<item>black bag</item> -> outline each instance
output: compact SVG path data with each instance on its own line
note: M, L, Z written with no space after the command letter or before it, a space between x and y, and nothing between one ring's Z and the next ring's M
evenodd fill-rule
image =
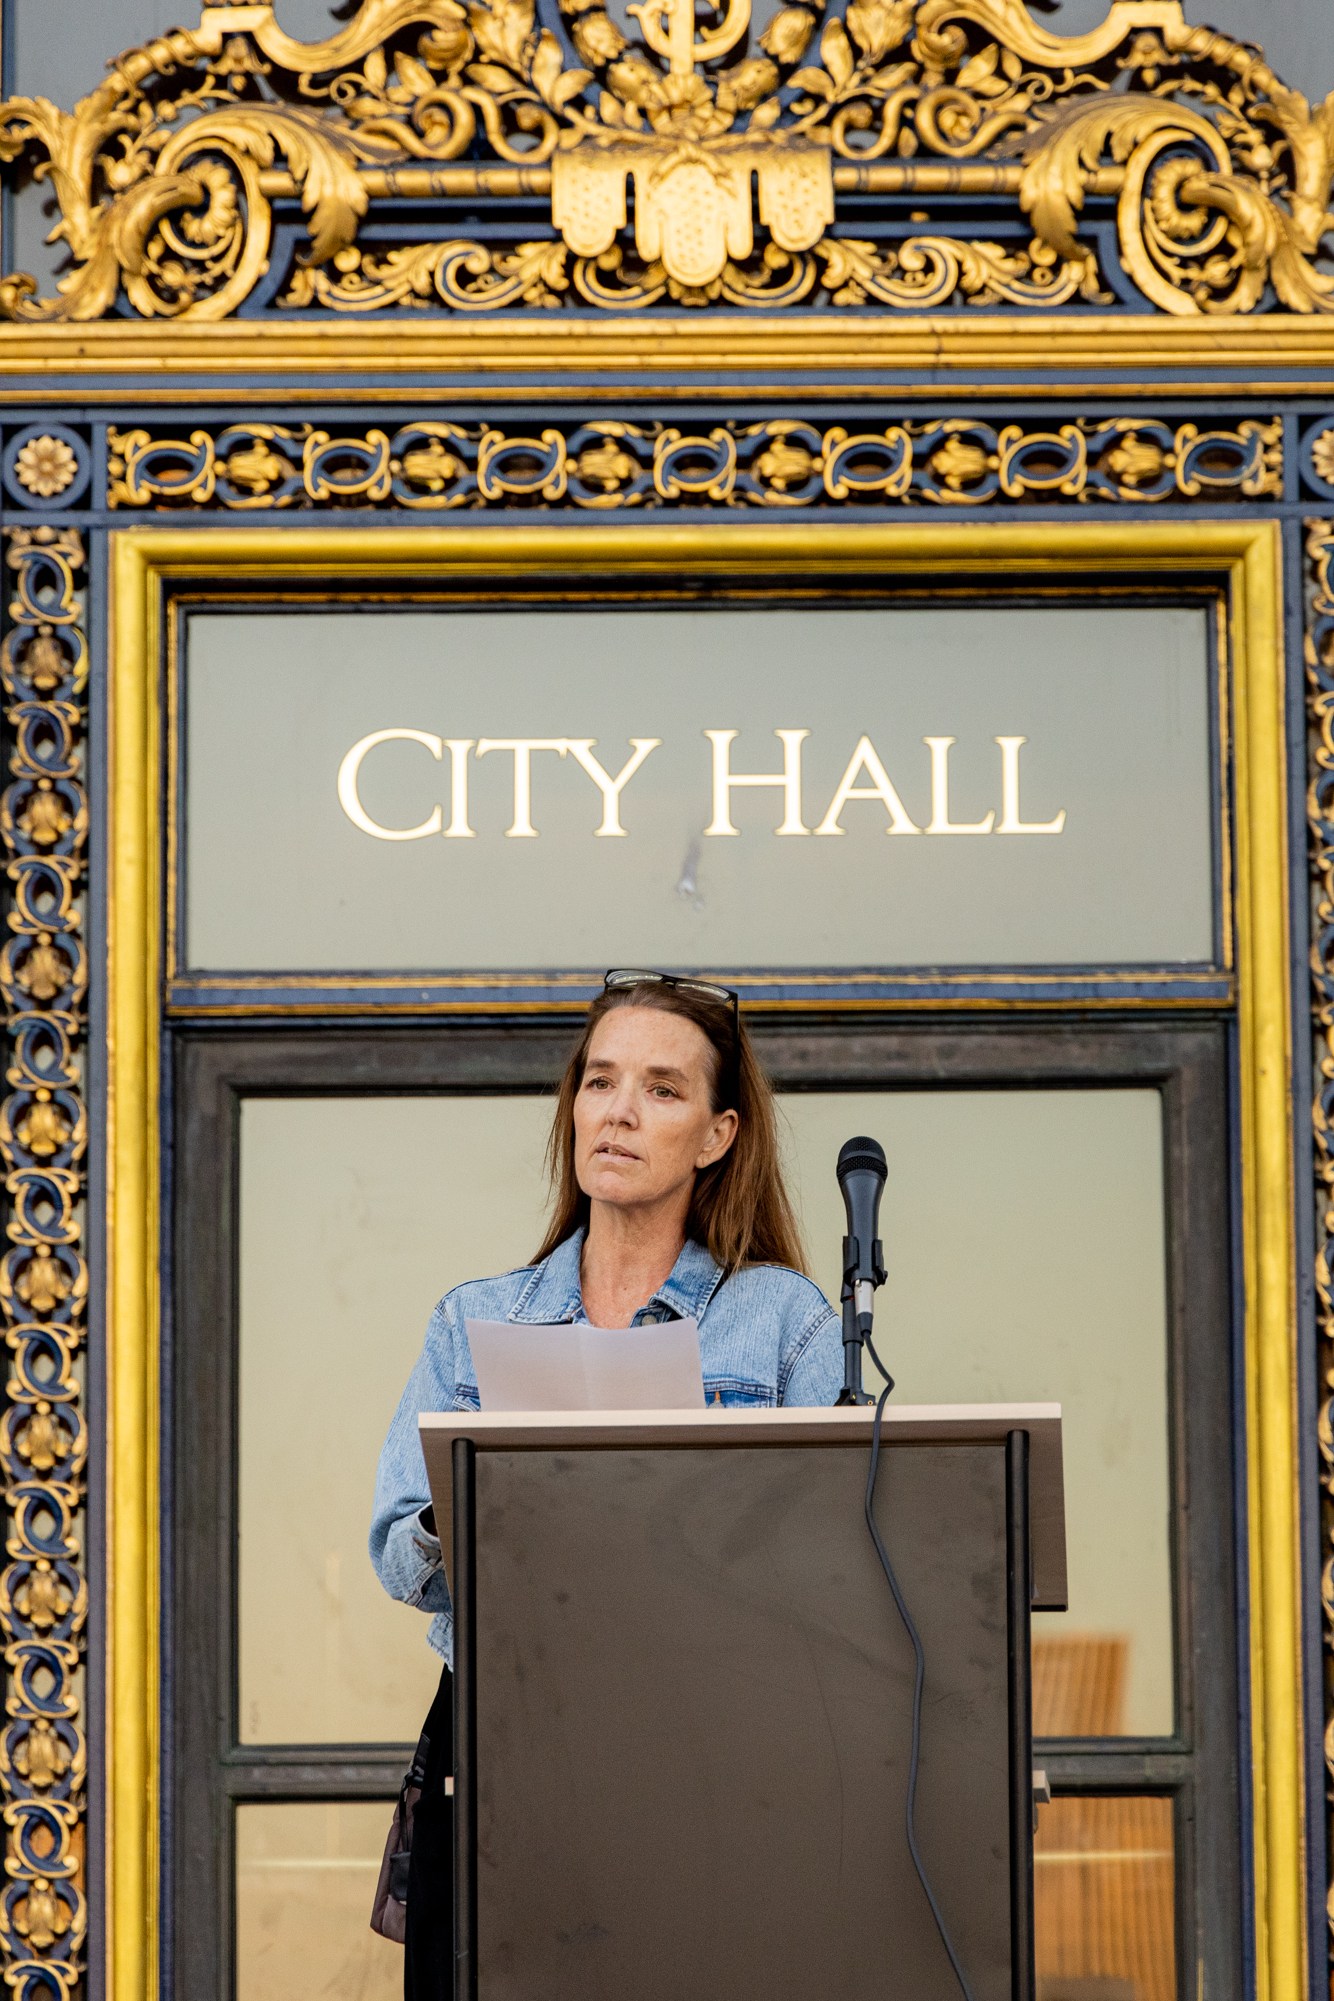
M370 1924L373 1931L400 1944L406 1940L408 1889L414 1814L426 1779L430 1742L429 1734L423 1730L402 1785L387 1838L376 1888Z

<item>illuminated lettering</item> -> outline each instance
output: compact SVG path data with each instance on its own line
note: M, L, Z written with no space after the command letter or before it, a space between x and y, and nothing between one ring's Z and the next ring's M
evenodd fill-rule
M391 741L411 741L426 747L438 762L443 756L443 740L438 736L412 729L390 728L374 732L359 740L344 757L338 770L337 787L339 802L345 814L358 829L376 839L387 841L412 841L441 832L443 816L441 808L437 805L430 816L416 827L407 829L387 828L372 819L362 805L358 791L358 783L361 765L370 751L383 743Z
M949 817L949 790L948 761L949 750L956 740L953 736L933 736L922 739L930 750L932 765L932 818L926 830L928 834L984 835L992 831L995 820L994 809L988 812L983 820L975 823L952 823Z
M506 832L506 838L537 838L537 831L531 821L531 758L535 752L550 751L564 758L569 748L568 739L516 739L481 739L476 744L476 756L480 758L495 751L509 751L513 757L513 822Z
M801 817L801 745L811 732L805 729L780 729L773 732L784 745L784 767L781 774L733 774L730 767L730 745L739 733L734 730L704 730L713 747L713 818L705 833L710 836L733 836L739 833L730 816L731 791L736 788L778 787L784 794L784 817L776 831L781 837L810 834Z
M475 834L468 821L468 756L474 745L473 739L459 740L445 740L451 758L451 819L442 836L447 839L475 838Z
M505 838L538 838L532 815L532 757L541 751L573 759L596 786L602 802L601 821L592 831L597 838L626 838L621 809L625 789L663 739L630 737L630 756L614 775L595 754L599 738L448 739L416 729L390 728L373 732L352 745L337 770L337 793L343 812L358 829L378 841L404 842L441 834L446 839L476 839L470 820L469 759L507 751L513 759L513 815ZM970 824L950 818L949 754L958 739L949 735L923 737L931 759L931 817L925 828L914 822L870 737L860 735L824 816L812 830L802 819L802 745L812 732L803 728L773 731L783 748L782 771L735 772L730 761L738 730L707 729L703 733L712 746L712 817L704 832L711 837L734 837L740 833L732 818L732 794L737 789L773 789L782 793L782 818L774 832L779 836L846 834L841 818L849 803L878 801L887 814L886 834L917 835L1061 835L1067 825L1065 808L1046 821L1025 821L1021 803L1020 752L1030 739L1023 735L997 735L993 740L1001 752L1001 808ZM359 796L363 760L379 745L397 741L419 744L439 763L449 751L450 801L448 824L440 804L420 824L402 829L373 820Z
M839 824L842 811L849 801L878 799L886 808L891 823L884 829L886 834L919 834L922 830L911 820L878 754L867 736L861 736L824 818L814 831L818 835L842 835L847 831ZM864 769L871 780L870 785L859 785L855 781Z
M1029 740L1023 736L995 738L1002 754L1002 817L996 831L1000 834L1061 834L1065 826L1067 812L1063 809L1046 823L1023 822L1021 814L1019 757L1020 749Z
M568 740L568 751L600 788L603 799L603 819L594 834L600 837L623 837L626 833L619 816L620 797L625 787L653 750L660 746L661 739L631 738L632 755L614 780L593 754L597 739Z

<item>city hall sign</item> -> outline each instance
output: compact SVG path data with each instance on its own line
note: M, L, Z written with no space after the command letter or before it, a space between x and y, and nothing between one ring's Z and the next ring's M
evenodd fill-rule
M1205 611L1192 605L829 606L575 603L543 605L209 609L189 614L179 670L175 965L201 977L453 977L538 968L553 975L595 972L615 961L765 973L973 968L1208 967L1218 962L1222 841L1217 677ZM237 800L263 800L263 812L239 814Z
M352 746L338 766L337 790L342 811L361 832L382 841L413 841L441 834L445 839L476 838L469 820L469 761L504 752L512 759L513 810L506 838L537 838L539 831L533 820L533 759L543 752L571 761L590 778L599 796L601 815L594 837L626 837L621 811L626 787L663 740L652 736L630 739L631 754L614 775L596 755L598 739L538 737L451 739L413 728L386 728L369 733ZM878 802L886 815L885 833L905 835L1060 835L1065 829L1066 809L1041 822L1024 820L1020 802L1020 751L1029 739L1021 734L995 737L1000 756L1000 807L969 823L950 818L949 759L956 737L935 734L921 739L930 754L930 816L924 827L911 817L874 744L865 733L859 738L826 811L813 828L803 818L802 747L811 730L783 727L772 732L782 746L782 768L774 773L733 770L731 749L739 731L706 728L702 733L712 746L711 814L704 837L738 836L730 808L737 790L773 790L779 795L781 816L773 830L777 836L842 836L842 815L853 801ZM360 799L358 781L364 759L379 746L393 741L419 744L438 762L449 756L449 818L439 803L416 826L388 827L371 817Z

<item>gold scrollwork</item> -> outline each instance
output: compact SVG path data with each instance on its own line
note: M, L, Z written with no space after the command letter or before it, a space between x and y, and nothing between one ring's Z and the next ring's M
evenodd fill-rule
M0 1750L0 1798L8 1835L0 1907L0 1970L16 2001L69 2001L81 1979L87 1924L83 1834L86 1740L78 1686L88 1601L79 1525L87 1442L75 1358L83 1340L88 1281L80 1218L87 1133L80 1064L86 972L80 903L88 828L82 749L87 666L80 587L85 555L78 533L45 525L8 531L3 555L14 580L0 662L10 741L8 785L0 797L0 830L12 892L0 972L8 1040L7 1095L0 1106L0 1148L9 1208L8 1249L0 1263L0 1314L11 1359L0 1437L8 1526L5 1567L0 1574L0 1623L8 1685Z
M1282 421L1250 419L1205 432L1192 423L1121 417L1077 420L1049 430L1038 424L993 424L970 418L912 419L877 430L855 432L792 418L723 422L695 435L672 425L603 418L532 434L425 420L338 437L315 427L246 423L174 436L110 428L108 505L114 509L217 505L231 511L336 505L479 509L564 501L583 509L680 506L788 507L850 502L975 506L1052 498L1088 503L1228 499L1282 494Z
M996 303L1038 308L1112 296L1092 236L1080 233L1091 200L1114 228L1122 276L1165 314L1334 311L1334 276L1326 258L1334 164L1334 95L1317 107L1278 78L1254 48L1185 21L1178 0L1116 0L1097 30L1063 38L1038 25L1023 0L849 0L825 19L826 0L787 0L751 45L749 0L731 0L701 33L692 0L642 0L634 41L600 0L557 0L579 67L529 0L367 0L338 34L303 45L277 28L269 0L213 2L196 28L173 31L118 59L107 81L67 113L40 97L0 104L0 163L23 160L55 190L71 266L48 299L22 273L0 280L0 316L87 321L118 312L214 321L237 312L272 275L276 201L304 217L307 244L275 284L279 309L513 311L578 303L623 310L669 295L681 304L796 305L817 288L832 305L925 308ZM403 244L363 228L398 203L451 200L474 209L543 197L550 234L515 228L509 206L477 237ZM1007 201L1028 242L901 231L938 195ZM837 226L840 196L879 197L884 233L852 237Z

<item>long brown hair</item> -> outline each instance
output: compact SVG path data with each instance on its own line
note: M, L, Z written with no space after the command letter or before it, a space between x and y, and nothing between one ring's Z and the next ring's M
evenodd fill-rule
M700 1029L712 1049L711 1099L713 1112L736 1109L739 1129L725 1156L697 1173L686 1223L686 1236L702 1244L725 1273L748 1265L775 1264L802 1271L806 1264L800 1233L782 1175L774 1097L747 1032L730 1007L676 987L644 984L605 991L590 1004L584 1029L561 1080L546 1155L552 1207L547 1232L533 1262L541 1262L589 1219L590 1203L576 1180L574 1148L574 1109L596 1027L614 1007L650 1007L685 1018Z

